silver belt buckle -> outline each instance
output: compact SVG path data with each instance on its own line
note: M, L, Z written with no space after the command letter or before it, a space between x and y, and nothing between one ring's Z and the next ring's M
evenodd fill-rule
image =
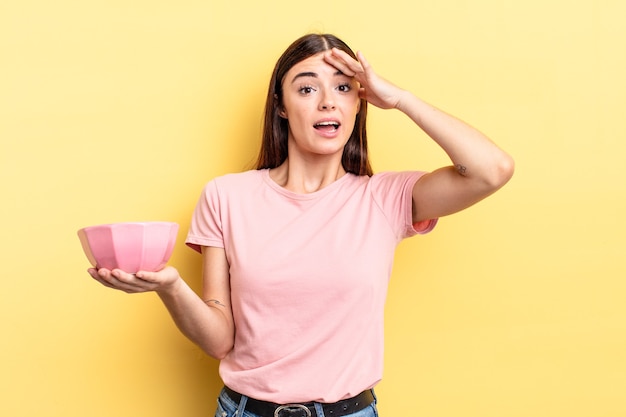
M274 415L274 417L280 417L280 413L284 410L289 410L290 415L293 411L299 410L297 409L304 410L306 414L306 417L310 417L312 416L311 412L307 406L300 404L287 404L285 405L280 406L275 410Z

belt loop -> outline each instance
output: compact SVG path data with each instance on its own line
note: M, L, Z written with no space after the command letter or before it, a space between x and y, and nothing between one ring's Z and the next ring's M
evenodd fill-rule
M314 405L316 412L317 417L325 417L322 404L318 402L314 402Z
M235 413L235 416L243 417L245 408L248 398L248 396L242 394L241 397L238 408L237 409Z

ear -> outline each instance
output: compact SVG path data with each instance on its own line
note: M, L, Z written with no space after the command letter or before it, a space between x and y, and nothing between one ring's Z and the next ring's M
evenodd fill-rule
M274 96L276 106L278 106L278 115L282 118L287 119L287 114L284 108L279 101L278 95L276 93Z

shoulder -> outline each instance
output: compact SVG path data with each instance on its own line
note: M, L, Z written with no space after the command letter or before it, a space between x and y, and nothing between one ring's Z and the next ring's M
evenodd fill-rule
M369 185L374 190L400 190L408 187L412 188L419 178L420 178L427 172L423 171L384 171L386 172L375 173L369 180Z
M215 177L207 182L202 189L200 200L207 202L211 205L219 205L223 202L236 198L251 194L251 192L259 188L260 183L263 181L263 170L251 170L238 173L231 173Z
M219 176L212 179L209 183L215 183L220 185L218 186L226 186L231 184L238 185L250 183L257 183L261 181L267 170L249 170L244 172L234 173L230 173Z
M266 170L250 170L242 172L225 174L214 178L207 182L204 188L205 192L227 192L231 190L240 190L247 187L257 187L263 180L264 175L266 175Z

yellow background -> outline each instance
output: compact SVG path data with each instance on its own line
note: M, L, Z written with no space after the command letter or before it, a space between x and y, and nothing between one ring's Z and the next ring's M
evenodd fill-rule
M382 416L463 417L614 417L626 415L626 269L624 265L626 125L626 3L615 0L437 1L330 1L56 0L4 1L0 6L0 149L1 195L0 410L1 416L164 416L211 416L219 386L215 363L179 334L155 294L129 295L109 290L90 280L75 230L88 225L120 221L169 220L182 225L172 262L195 289L199 289L200 257L182 245L190 216L202 185L214 176L248 168L256 155L266 86L275 60L294 38L311 31L334 32L365 54L380 74L480 128L516 158L516 176L500 193L467 211L442 220L433 234L405 241L399 248L387 306L386 370L378 391ZM369 126L374 170L433 169L447 162L442 152L399 113L371 110Z

